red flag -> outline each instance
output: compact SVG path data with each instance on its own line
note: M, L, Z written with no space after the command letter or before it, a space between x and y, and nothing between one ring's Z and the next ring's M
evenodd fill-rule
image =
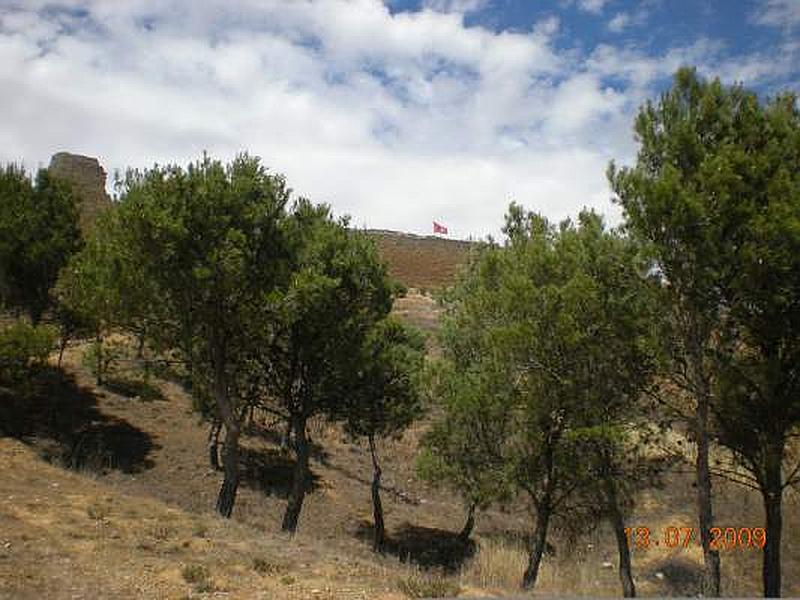
M448 234L448 228L434 221L433 224L433 232L435 233Z

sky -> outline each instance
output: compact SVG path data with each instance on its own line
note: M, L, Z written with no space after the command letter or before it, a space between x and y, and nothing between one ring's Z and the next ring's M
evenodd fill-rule
M665 91L677 67L694 65L702 75L745 84L766 98L783 90L800 91L800 0L203 0L24 0L0 0L0 162L22 162L29 170L48 165L50 155L63 150L97 157L108 172L196 160L204 151L227 162L242 150L258 156L272 172L284 174L295 194L330 204L337 214L350 214L354 226L431 234L433 220L448 226L453 238L498 236L509 201L515 201L556 221L575 216L584 207L596 209L613 226L622 218L604 176L608 163L631 164L637 152L631 124L641 104Z

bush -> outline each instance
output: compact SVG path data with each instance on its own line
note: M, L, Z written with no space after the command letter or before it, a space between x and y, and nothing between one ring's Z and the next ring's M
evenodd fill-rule
M101 340L96 340L84 350L82 357L82 365L94 375L97 379L98 383L102 383L110 371L115 362L126 357L126 344L118 339L103 339Z
M441 574L430 574L417 571L412 573L398 581L398 587L400 591L410 598L441 598L458 596L461 590L459 584L451 579Z
M276 575L286 571L286 566L281 564L276 563L264 558L257 557L253 561L253 569L261 575Z
M96 501L87 506L87 515L92 519L99 521L105 520L111 514L111 498L107 498L105 503L98 501Z
M19 321L0 331L0 378L3 382L12 384L27 380L37 371L46 365L49 355L54 350L58 336L54 328L42 325L35 327L23 321Z
M183 578L187 583L199 585L209 582L210 572L206 566L199 564L192 564L190 565L185 565L182 569L181 573Z

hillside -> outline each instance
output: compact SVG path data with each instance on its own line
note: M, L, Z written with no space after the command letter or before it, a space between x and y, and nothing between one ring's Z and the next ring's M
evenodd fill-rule
M223 474L208 465L207 426L192 409L192 399L177 373L162 365L146 379L137 360L117 361L105 385L99 386L85 364L89 340L78 340L66 350L62 369L52 363L29 384L15 389L0 389L0 598L174 598L197 597L397 600L408 597L516 595L527 560L532 525L529 507L519 502L479 512L472 540L466 543L458 537L466 516L461 500L445 489L434 489L417 477L414 466L420 440L430 424L429 416L417 421L399 439L381 440L378 448L383 470L382 493L388 538L384 555L371 552L370 456L362 441L350 439L340 426L322 421L309 422L312 453L310 489L301 514L298 534L291 538L279 532L293 474L294 456L280 445L281 427L268 414L251 414L242 435L242 482L231 521L221 519L212 511ZM700 547L657 545L668 528L696 527L691 455L667 473L662 487L639 493L629 527L650 529L655 543L647 550L633 550L633 571L638 595L685 596L698 594L702 561ZM436 353L434 338L443 311L429 292L452 283L467 258L473 243L373 230L378 247L392 274L410 289L394 306L396 316L428 333L430 353ZM584 532L555 521L535 593L541 595L619 596L616 542L606 523ZM764 524L760 495L721 480L715 482L715 516L720 527L736 531ZM723 588L725 595L757 595L761 590L761 552L756 547L723 552ZM783 591L800 596L800 548L791 543L800 531L800 493L789 489L784 501ZM88 179L96 189L105 175L94 160L80 158L68 163L91 172ZM126 345L129 359L136 353L125 336L118 333L109 338L111 345ZM668 442L690 446L673 431Z
M98 388L81 364L82 345L68 349L63 375L54 370L23 398L0 389L0 445L0 597L27 598L123 597L152 598L200 597L220 593L233 598L284 598L401 599L416 588L463 595L513 594L525 563L524 539L531 526L523 510L493 510L479 515L476 533L477 549L459 544L455 536L463 524L463 507L445 491L431 489L415 477L413 466L416 444L426 424L415 425L402 439L381 445L385 476L383 494L390 540L388 553L378 557L370 551L369 459L364 447L349 441L338 427L316 423L310 432L315 445L313 490L303 508L299 534L292 539L278 533L293 459L277 447L274 431L258 416L248 430L243 455L245 475L232 522L220 519L211 511L221 478L206 462L206 428L191 411L191 400L179 385L167 379L155 379L153 389L134 383L135 373L120 371L112 385ZM574 539L555 532L556 554L545 561L536 593L618 596L615 544L605 526ZM691 595L697 591L701 558L698 547L634 551L634 572L641 595ZM694 499L690 476L677 470L668 476L665 488L641 495L631 525L659 529L694 525ZM753 527L763 522L758 495L720 481L715 489L720 526ZM760 589L760 551L734 550L723 555L723 578L726 595L757 595ZM800 593L800 550L791 542L800 528L798 495L790 494L785 505L784 588L787 595Z
M421 236L386 230L366 230L369 234L375 238L382 258L388 263L390 274L409 288L425 289L440 288L452 283L460 266L466 262L470 249L475 243L461 240L453 240L432 236Z

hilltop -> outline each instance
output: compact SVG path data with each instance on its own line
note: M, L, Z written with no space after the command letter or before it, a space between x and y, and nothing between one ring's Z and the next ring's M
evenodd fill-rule
M466 262L470 248L474 246L474 242L454 240L433 236L422 236L390 230L368 229L367 233L376 240L381 256L388 264L391 275L409 288L424 290L439 288L452 283L460 266ZM97 158L62 151L53 155L48 169L54 175L70 182L80 198L80 213L81 227L85 230L90 228L100 213L111 206L111 200L106 191L107 174Z
M387 230L367 230L368 234L375 238L382 258L388 263L390 274L409 288L416 288L422 290L440 288L453 282L460 267L466 263L471 248L475 246L474 242L448 239L434 236L423 236Z

